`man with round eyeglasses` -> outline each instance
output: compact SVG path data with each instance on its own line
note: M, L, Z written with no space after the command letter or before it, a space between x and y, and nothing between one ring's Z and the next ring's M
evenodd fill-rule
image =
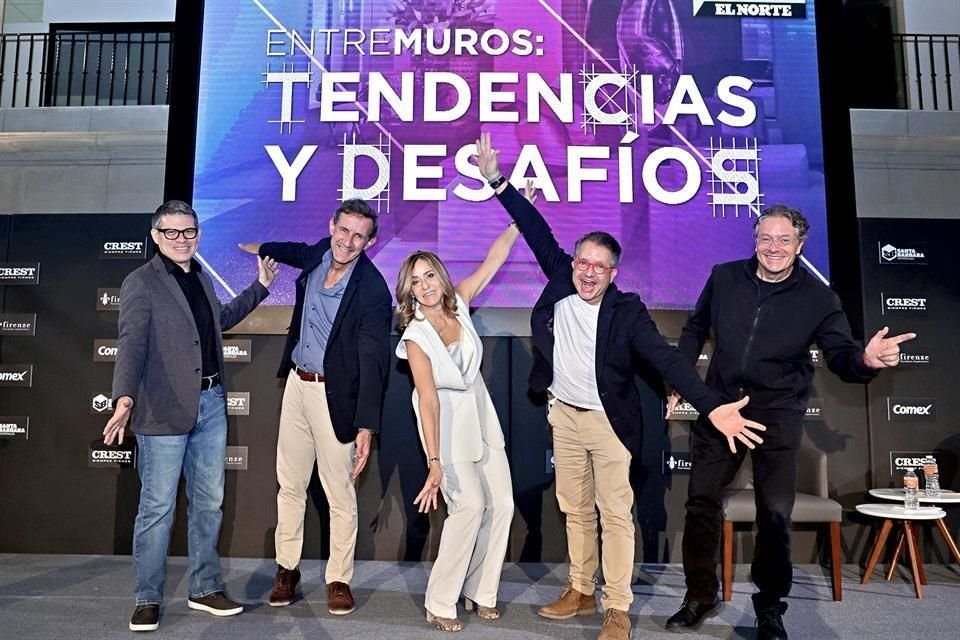
M477 141L478 167L530 247L549 281L530 315L532 332L537 351L529 385L536 392L549 392L554 399L547 419L552 429L557 500L565 516L570 565L569 582L555 601L539 609L538 614L549 619L566 619L596 613L595 576L600 564L596 513L599 508L602 527L603 619L598 640L627 640L632 632L628 612L633 599L631 584L634 556L633 492L629 477L631 457L640 450L642 432L641 401L635 382L638 358L686 394L695 407L709 417L733 450L737 440L751 449L763 439L753 431L765 429L762 424L743 419L738 411L749 402L748 397L727 405L701 381L693 366L665 341L637 294L619 291L614 283L622 249L616 239L604 231L589 232L576 242L573 257L561 249L543 215L503 177L488 132Z
M223 376L222 331L236 325L265 298L278 270L274 260L258 259L258 279L225 306L217 299L211 278L195 259L200 237L197 214L186 202L171 200L158 207L151 221L151 236L160 251L152 260L129 274L122 284L118 325L118 348L113 380L114 413L103 430L105 444L122 443L128 422L138 443L138 472L142 483L133 539L136 607L128 625L131 631L152 631L158 628L165 583L165 565L180 476L186 479L189 570L187 607L223 617L240 614L244 607L225 595L217 546L221 524L227 423Z
M695 363L712 329L716 342L706 378L707 385L729 402L749 395L753 399L743 414L766 425L765 441L751 452L756 499L758 532L751 575L759 590L753 597L759 640L780 640L788 638L782 619L792 580L790 553L791 515L795 499L798 453L803 433L802 423L814 373L808 347L815 342L823 352L828 368L846 382L867 383L881 370L899 364L899 344L916 336L912 333L888 337L886 327L877 332L863 349L854 341L837 295L797 264L809 231L809 224L801 212L781 204L764 209L754 224L755 256L715 266L682 332L678 348L690 363ZM704 419L697 420L690 435L692 462L683 539L683 560L687 591L680 609L666 621L666 628L679 631L696 628L719 607L717 569L722 523L722 495L743 462L746 451L731 451ZM666 415L669 419L683 392L671 394Z

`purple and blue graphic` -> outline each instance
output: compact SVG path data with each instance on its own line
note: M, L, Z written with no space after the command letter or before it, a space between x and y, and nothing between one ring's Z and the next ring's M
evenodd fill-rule
M369 254L392 286L403 258L419 248L438 252L457 282L475 269L509 220L471 160L472 145L482 131L490 132L504 171L519 189L530 176L538 190L537 204L565 249L587 231L606 230L620 239L624 252L616 283L623 289L639 292L650 308L692 308L713 264L749 256L753 250L752 226L760 209L780 202L803 210L813 227L803 253L804 266L823 279L829 278L820 111L813 0L790 0L772 17L726 16L709 0L206 0L200 85L194 202L203 224L201 256L225 297L244 288L256 275L250 256L237 249L237 243L293 240L311 243L328 234L328 220L343 198L362 197L380 212L380 233ZM531 307L546 280L522 239L477 304L490 307ZM293 278L282 276L267 303L293 304Z

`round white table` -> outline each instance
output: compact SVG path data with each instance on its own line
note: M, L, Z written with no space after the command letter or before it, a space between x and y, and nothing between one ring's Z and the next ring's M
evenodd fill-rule
M942 491L939 497L927 497L922 490L919 493L919 500L921 504L951 504L960 503L960 492L950 491L946 490ZM887 500L903 502L905 496L903 488L877 488L868 490L871 496Z
M886 542L895 520L900 521L902 528L886 579L891 579L905 545L907 549L915 590L916 598L922 598L921 584L927 584L921 556L918 551L919 535L918 523L924 521L934 521L944 538L956 561L960 564L960 552L944 524L945 510L935 506L922 506L914 510L906 510L902 504L861 504L856 506L856 510L861 514L884 519L870 554L868 562L861 584L867 584ZM885 491L881 489L870 490L871 495L882 496L874 494L874 491ZM902 500L902 490L891 489L886 491L898 491ZM886 499L896 499L892 496Z

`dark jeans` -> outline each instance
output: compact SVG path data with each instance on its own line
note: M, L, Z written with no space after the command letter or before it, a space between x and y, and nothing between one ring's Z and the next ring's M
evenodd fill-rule
M792 566L790 556L791 514L795 499L798 452L803 428L799 423L780 424L757 419L768 428L762 435L764 442L753 450L752 455L758 531L752 568L752 577L759 590L753 601L759 607L775 604L789 593L792 580ZM736 455L730 452L726 437L703 418L694 424L691 436L692 469L690 478L683 543L683 559L688 599L708 602L716 597L719 586L717 570L722 524L722 498L725 488L732 482L748 450L738 441Z

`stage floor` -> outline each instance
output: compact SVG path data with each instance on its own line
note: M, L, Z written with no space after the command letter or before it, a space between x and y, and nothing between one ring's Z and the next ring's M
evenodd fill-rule
M169 559L167 596L159 630L150 637L247 640L302 639L398 640L447 637L424 623L423 596L430 564L358 561L352 588L359 608L351 616L335 617L326 612L323 561L303 561L302 599L283 609L266 606L275 568L274 562L260 559L223 559L228 594L248 605L244 615L223 619L186 609L186 558ZM0 554L0 639L90 639L131 638L126 625L133 608L131 559L127 556L68 556ZM918 601L903 569L888 583L878 570L864 588L859 585L860 568L844 566L844 602L832 602L828 573L819 566L797 566L785 621L791 639L914 638L956 638L960 622L960 574L955 566L928 565L924 598ZM492 638L498 640L546 638L585 640L597 637L600 615L553 622L536 616L536 607L556 597L565 577L566 565L507 564L500 589L503 618L490 623L461 613L466 628L456 638ZM679 607L683 594L683 574L679 565L646 565L636 570L635 599L631 612L635 639L678 637L662 628L665 620ZM699 629L699 638L755 638L747 565L738 565L732 601Z

